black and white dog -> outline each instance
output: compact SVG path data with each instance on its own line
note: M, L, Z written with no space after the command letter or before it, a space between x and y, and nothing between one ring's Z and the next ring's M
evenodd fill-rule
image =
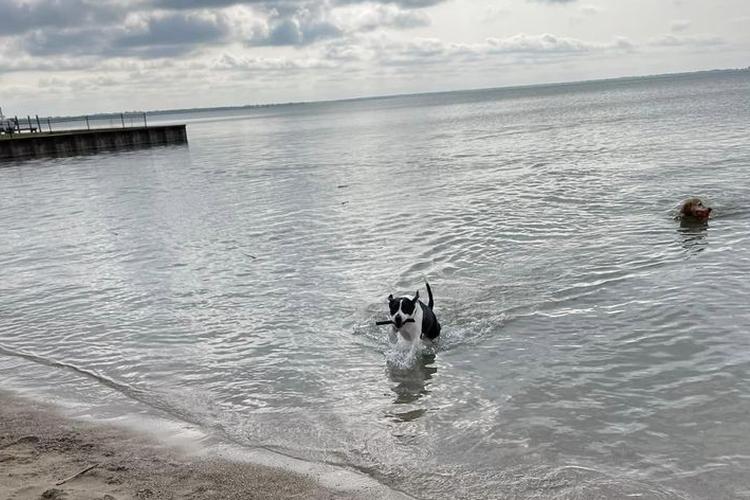
M425 282L429 300L427 305L420 301L418 290L413 298L408 296L396 297L392 295L388 297L390 317L393 327L391 334L391 340L395 342L399 333L405 340L413 343L419 339L426 339L433 342L440 334L441 327L433 311L434 302L432 293L429 283Z

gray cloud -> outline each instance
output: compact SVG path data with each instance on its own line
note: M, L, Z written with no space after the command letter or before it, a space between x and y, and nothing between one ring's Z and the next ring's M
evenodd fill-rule
M307 3L297 6L287 3L283 9L277 8L269 10L267 22L254 30L246 44L252 46L300 46L309 45L320 41L344 38L358 32L372 31L381 28L408 29L431 24L428 17L424 12L401 8L400 4L405 4L413 7L425 5L427 0L392 2L384 1L363 3L362 8L332 14L330 5L326 3ZM339 0L339 5L360 3L355 0ZM262 4L267 9L268 1ZM434 4L435 0L428 0Z
M254 44L259 45L295 45L302 44L304 39L304 35L298 23L293 20L286 19L276 25L266 37L259 37L253 41Z
M90 55L98 53L109 45L111 32L95 28L84 28L82 29L64 29L60 30L48 29L40 29L27 34L18 45L24 49L28 54L35 56L63 55L70 56Z
M143 24L135 27L78 28L57 30L51 29L36 30L26 35L18 45L31 55L36 56L64 55L69 56L109 56L147 58L174 57L188 53L205 44L217 44L226 40L230 32L229 24L222 15L212 15L202 16L172 13L165 16L147 18Z
M689 20L675 20L670 24L670 28L673 33L677 33L686 31L690 27L691 23Z
M0 36L20 34L36 29L47 27L63 28L115 22L122 19L126 12L121 5L105 1L92 2L85 0L41 0L33 2L22 2L18 0L0 0Z
M254 1L228 0L156 0L151 4L156 7L177 10L202 9L221 8L239 4L254 4L267 3L262 0Z
M319 5L324 2L307 0L154 0L151 4L157 7L178 10L191 9L203 9L218 8L236 5L244 5L259 6L269 10L273 9L282 10L296 9L300 6L309 5ZM368 3L386 5L395 5L404 9L419 9L436 5L449 0L333 0L333 5L347 5Z
M345 5L349 4L368 3L384 4L395 5L404 9L418 9L433 6L444 2L447 0L381 0L377 1L367 0L337 0L336 4Z
M230 40L242 41L249 46L305 46L326 40L341 39L353 33L383 28L406 29L429 25L429 19L422 9L448 0L321 0L134 0L130 2L118 0L0 0L0 35L13 40L21 52L37 56L63 54L71 56L91 55L148 58L179 56L203 47L221 44ZM228 17L223 9L234 5L248 6L257 16L252 28ZM354 11L343 10L340 16L334 7L358 6Z
M229 36L230 30L229 25L223 16L217 15L204 17L191 15L171 14L166 16L149 18L143 29L125 35L117 38L113 45L117 47L168 46L166 45L179 46L221 42Z
M297 18L291 19L283 19L274 23L268 34L255 34L248 43L249 45L264 46L307 45L317 41L340 36L342 32L339 28L332 24L324 21L318 22L300 22Z
M311 4L294 8L280 9L273 9L269 12L266 24L259 29L255 29L247 44L257 46L297 46L308 45L322 40L340 37L344 31L329 19L329 11L326 4Z

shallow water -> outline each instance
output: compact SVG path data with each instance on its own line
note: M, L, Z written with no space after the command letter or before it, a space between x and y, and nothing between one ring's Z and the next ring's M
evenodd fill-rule
M750 260L750 73L742 72L416 96L259 109L226 116L194 115L188 127L190 145L2 165L0 169L0 375L4 386L78 400L95 414L126 398L160 415L195 423L234 442L311 460L350 466L419 498L750 498L750 312L748 308ZM431 283L444 333L435 348L412 357L389 344L387 329L373 324L387 315L387 294L425 293L424 278ZM672 219L676 202L695 193L709 200L716 216L705 226L683 227Z

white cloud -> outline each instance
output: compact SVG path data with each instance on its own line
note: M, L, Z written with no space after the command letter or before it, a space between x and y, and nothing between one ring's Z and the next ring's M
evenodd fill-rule
M657 47L711 47L724 45L725 41L720 36L706 34L691 36L687 36L670 34L666 34L649 40L649 45Z
M480 43L449 43L436 38L416 38L405 40L385 36L367 37L360 37L349 42L339 42L328 44L319 54L324 59L342 61L376 63L390 65L419 65L439 64L444 66L459 65L464 61L485 62L504 60L509 62L520 56L533 59L546 60L601 53L629 52L635 49L635 44L623 37L618 37L609 42L591 42L548 34L532 35L519 34L502 38L489 38Z
M586 42L581 40L567 37L562 37L547 33L539 35L532 35L520 34L504 39L491 38L487 40L490 53L577 53L606 48L610 48L611 45Z
M243 71L277 71L282 72L292 70L327 69L337 66L333 61L329 60L308 57L302 58L274 58L241 56L237 56L224 53L211 65L211 69L216 70L233 71L238 70Z
M335 15L339 24L347 27L347 31L370 31L381 28L389 28L406 29L427 26L431 23L427 13L423 11L407 10L401 8L396 5L380 4L365 4L343 10Z

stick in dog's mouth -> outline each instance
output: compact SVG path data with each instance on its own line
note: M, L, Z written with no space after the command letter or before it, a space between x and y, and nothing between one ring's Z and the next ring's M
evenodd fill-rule
M390 320L385 320L387 321L377 321L376 324L378 326L393 324L394 324L394 322ZM408 319L404 320L404 324L409 323L413 323L416 321L412 318L406 318Z

